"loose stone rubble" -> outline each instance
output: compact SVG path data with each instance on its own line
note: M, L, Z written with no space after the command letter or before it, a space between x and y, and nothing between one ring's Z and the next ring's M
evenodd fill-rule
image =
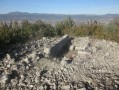
M11 49L11 52L4 57L4 58L0 60L0 90L119 90L119 45L118 43L104 40L100 40L94 39L87 37L76 37L72 40L73 39L69 40L69 36L65 35L67 36L65 36L61 38L50 38L44 37L41 39L28 42L26 44L18 46L13 49ZM55 47L55 45L58 45L57 50L54 52L62 53L62 52L62 47L66 47L64 45L68 45L69 50L60 57L54 57L50 55L52 47ZM67 41L67 44L63 44L66 43L61 41L65 39ZM59 48L60 44L62 44L59 51L58 47Z

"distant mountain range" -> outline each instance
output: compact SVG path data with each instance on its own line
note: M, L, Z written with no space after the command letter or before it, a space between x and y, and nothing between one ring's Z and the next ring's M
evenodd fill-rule
M48 14L34 13L20 12L9 12L11 13L4 14L0 14L0 21L5 21L10 22L8 21L15 20L20 21L26 19L30 21L31 22L33 22L37 20L42 20L46 22L55 23L64 19L68 17L69 16L75 21L79 23L82 22L87 22L89 20L95 20L99 21L103 23L107 23L117 17L119 17L119 14L111 14L99 15L95 15L91 14L93 15L83 14L72 15L58 14Z

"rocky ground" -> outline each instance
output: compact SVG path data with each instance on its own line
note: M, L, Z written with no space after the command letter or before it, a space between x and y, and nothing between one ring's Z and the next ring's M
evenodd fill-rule
M65 53L60 57L52 57L50 53L52 47L53 47L58 43L60 44L65 42L60 42L67 36L65 36L61 38L49 38L43 37L42 39L38 40L31 41L25 44L13 49L10 53L6 54L6 56L0 60L0 90L119 90L119 44L110 41L93 39L88 37L75 37L75 38L71 40L71 44L67 53ZM62 45L58 46L57 47L56 52L61 49L62 49ZM63 53L65 49L67 47L63 48ZM60 53L62 53L61 50Z

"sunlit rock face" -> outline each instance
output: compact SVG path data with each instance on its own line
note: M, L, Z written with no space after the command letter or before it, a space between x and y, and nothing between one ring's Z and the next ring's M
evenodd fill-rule
M62 56L68 51L71 44L71 42L72 38L67 35L63 36L61 40L51 48L50 53L51 56L54 57L61 57Z

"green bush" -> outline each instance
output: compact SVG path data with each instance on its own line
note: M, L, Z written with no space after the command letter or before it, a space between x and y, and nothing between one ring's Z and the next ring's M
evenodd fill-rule
M49 37L55 36L56 34L55 30L53 26L49 24L47 24L39 20L34 23L31 23L27 20L23 20L20 24L16 21L12 21L8 24L5 22L1 22L0 25L0 47L3 46L7 45L8 44L12 44L26 41L30 39L36 38L40 38L44 36Z
M10 44L18 43L26 41L30 39L36 38L40 38L44 36L46 37L61 36L65 34L67 34L73 36L87 36L100 39L112 40L113 41L119 42L119 21L118 21L119 19L115 19L111 22L108 24L100 24L99 22L95 21L91 21L84 24L82 24L76 25L74 21L69 17L64 20L55 24L54 26L50 24L47 24L40 20L37 21L33 23L31 23L27 20L24 20L20 23L19 23L16 21L12 21L8 24L5 22L0 22L0 47L5 45Z

